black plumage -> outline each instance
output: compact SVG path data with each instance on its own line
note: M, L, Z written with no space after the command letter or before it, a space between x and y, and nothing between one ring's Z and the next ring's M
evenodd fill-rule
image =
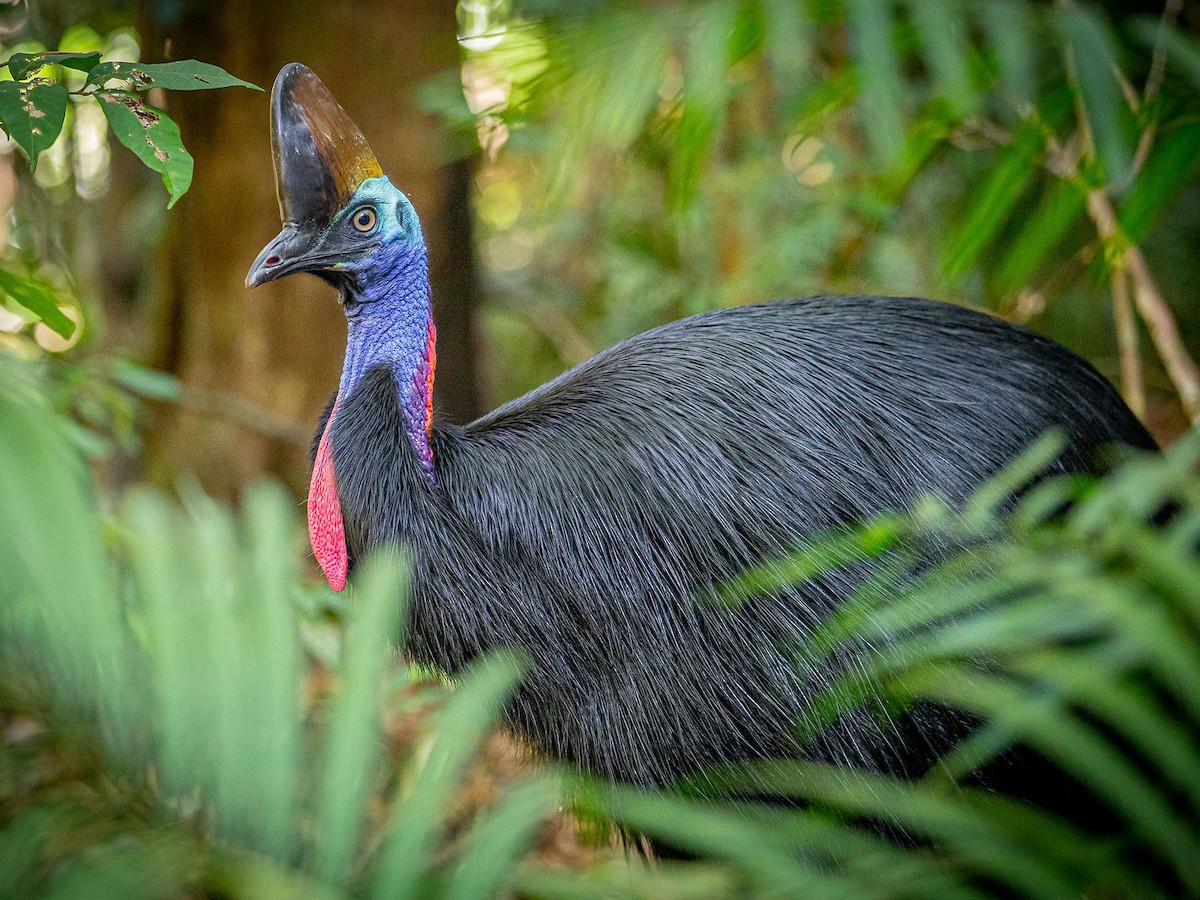
M923 300L879 297L817 297L713 312L663 326L620 343L534 392L465 427L433 424L431 402L436 359L425 246L415 209L386 177L358 128L311 70L294 63L281 70L272 92L272 124L283 229L260 253L246 279L251 286L306 271L337 287L349 324L341 384L318 433L308 507L310 541L332 588L342 589L348 569L376 545L406 544L415 562L407 642L414 657L454 673L495 647L520 647L533 665L507 712L513 727L543 751L610 778L657 785L717 762L801 753L906 774L918 772L965 727L946 710L921 708L893 729L866 712L848 715L803 748L790 735L820 687L872 648L852 646L827 663L796 657L795 646L848 597L872 564L865 559L795 586L733 604L719 602L720 587L749 566L804 548L833 529L903 508L930 491L958 503L1050 427L1064 430L1069 444L1052 471L1099 472L1114 444L1151 449L1153 442L1108 383L1088 364L1050 340L978 312ZM934 543L924 548L926 565L951 548Z
M541 750L607 777L656 785L714 762L797 753L788 729L826 672L793 666L787 649L844 600L863 571L857 567L736 606L713 602L714 588L751 564L802 547L828 529L904 507L928 491L959 502L1048 428L1065 429L1070 443L1052 471L1095 472L1104 468L1112 444L1152 449L1154 442L1101 374L1052 340L975 311L920 299L823 296L717 311L672 323L629 339L466 427L438 424L432 433L433 479L428 478L406 433L395 375L387 365L374 366L342 402L330 433L351 564L375 545L394 542L410 546L415 562L408 645L414 657L454 673L491 648L516 646L528 653L533 668L508 712L511 725ZM935 711L915 722L901 739L866 717L844 720L806 753L896 771L917 770L957 727Z

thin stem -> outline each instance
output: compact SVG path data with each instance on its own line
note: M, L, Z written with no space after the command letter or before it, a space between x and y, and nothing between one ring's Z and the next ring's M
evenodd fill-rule
M1185 413L1192 424L1200 424L1200 371L1184 344L1174 317L1152 276L1140 248L1124 235L1110 197L1104 189L1093 189L1087 196L1087 211L1105 245L1115 252L1114 268L1126 269L1132 282L1135 308L1147 327L1155 347L1178 394Z
M1157 95L1164 81L1167 53L1164 37L1168 30L1174 26L1182 10L1182 0L1166 0L1160 19L1151 64L1143 94L1143 102L1148 103Z
M1145 419L1146 405L1143 373L1139 354L1137 324L1129 293L1129 273L1122 265L1112 271L1112 286L1113 308L1120 364L1121 392L1130 409L1141 419Z
M1167 54L1164 37L1168 30L1174 26L1182 9L1182 0L1166 0L1160 19L1149 73L1143 90L1142 107L1152 114L1151 103L1160 91L1164 80ZM1152 148L1157 135L1158 123L1157 118L1151 118L1139 138L1133 161L1133 174L1140 172Z

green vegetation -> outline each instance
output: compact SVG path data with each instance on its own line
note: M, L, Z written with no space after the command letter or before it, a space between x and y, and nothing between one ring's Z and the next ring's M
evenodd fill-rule
M797 653L813 658L850 643L876 648L867 665L812 701L801 736L862 704L889 716L927 699L964 709L984 724L925 778L914 782L808 762L723 770L664 794L611 787L550 766L518 765L476 797L493 724L523 668L518 655L489 658L455 686L396 658L405 592L403 559L377 558L342 598L300 570L306 550L296 501L271 480L254 484L232 512L182 474L173 497L143 484L113 491L113 460L136 450L147 404L179 402L182 384L98 343L66 355L37 328L65 335L114 311L78 303L70 278L53 277L46 222L19 207L4 247L0 331L0 890L0 896L729 897L1200 896L1200 430L1200 383L1193 360L1200 328L1194 243L1200 230L1200 42L1175 1L1150 16L1106 16L1096 3L950 0L714 0L647 4L483 0L459 4L463 67L420 91L482 156L475 178L491 393L514 396L625 335L706 308L821 291L915 293L968 302L1046 331L1097 362L1162 437L1177 439L1164 457L1132 459L1107 479L1038 481L1008 513L998 499L1032 479L1057 448L1051 435L961 511L928 502L829 539L811 552L746 574L730 597L871 555L904 566L908 547L945 537L976 543L892 596L869 583ZM172 205L190 186L191 164L172 122L145 93L248 84L204 63L135 64L78 30L45 47L18 45L0 79L0 122L30 163L55 154L54 136L92 114L165 183ZM1119 838L1099 842L1056 816L961 784L966 774L1016 744L1031 747L1094 793L1099 810L1122 824ZM578 820L600 845L565 867L545 848ZM683 849L694 859L653 861L609 845L619 831ZM763 807L705 796L713 785L795 796L795 808ZM38 192L23 171L22 203Z
M1162 421L1173 392L1191 423L1200 415L1200 375L1179 329L1196 334L1195 203L1186 203L1200 177L1200 40L1179 26L1180 3L1167 2L1162 15L1107 19L1096 4L1015 0L931 0L819 2L713 0L633 6L607 3L485 3L460 4L465 56L463 80L469 110L430 89L428 101L480 137L490 160L481 173L482 248L496 297L486 321L519 393L617 339L662 321L714 307L822 292L912 293L980 306L1047 331L1107 369L1137 413ZM538 344L551 352L531 360L527 347ZM1111 312L1097 303L1109 292Z
M797 810L730 802L606 787L566 773L521 775L471 822L451 821L475 751L522 668L517 658L486 659L450 693L393 661L393 640L403 613L402 561L377 558L344 601L296 576L298 517L279 489L266 483L251 489L237 518L191 489L179 505L150 490L133 491L112 516L98 512L94 486L35 392L8 378L0 395L0 471L0 516L11 524L0 544L6 598L0 610L0 663L7 723L0 759L0 858L7 896L67 896L86 883L96 896L160 896L199 891L227 896L321 895L482 897L512 891L538 896L680 895L982 896L1000 887L1037 897L1174 895L1200 892L1200 746L1200 431L1179 442L1166 456L1134 459L1100 484L1060 478L1037 483L1006 520L995 509L999 497L1028 480L1057 450L1051 435L958 513L931 499L911 515L888 518L789 562L790 577L815 573L854 556L890 554L897 565L912 542L948 536L988 541L919 577L901 597L882 593L871 581L798 652L812 659L853 641L878 648L863 666L813 702L801 729L813 734L848 708L879 704L893 715L917 700L936 700L978 715L986 724L923 779L913 782L833 766L799 762L710 773L690 787L769 790L804 801ZM956 782L1016 742L1033 747L1092 791L1126 830L1122 840L1099 842L1052 815ZM592 868L568 872L521 860L565 795L587 821L615 824L688 850L698 860L652 865L606 855ZM379 726L415 704L426 708L422 737L404 753L384 742ZM869 822L895 826L919 842L883 837Z

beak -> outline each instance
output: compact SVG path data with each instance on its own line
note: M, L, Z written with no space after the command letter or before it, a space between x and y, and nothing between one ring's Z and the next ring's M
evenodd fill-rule
M277 196L284 228L261 252L247 275L246 284L252 287L294 272L307 271L312 259L306 258L329 222L350 200L364 181L381 176L383 171L362 134L317 76L307 67L293 62L281 70L273 86L271 128Z
M308 251L312 247L315 237L308 228L289 224L264 248L251 266L245 282L247 287L256 287L265 283L299 271L305 271Z

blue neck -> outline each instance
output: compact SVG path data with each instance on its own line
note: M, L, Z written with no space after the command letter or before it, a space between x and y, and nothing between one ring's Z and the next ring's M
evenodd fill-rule
M429 441L427 411L433 383L433 338L427 256L422 246L403 253L389 253L390 247L380 248L380 258L371 272L355 277L345 289L347 302L348 340L338 396L344 399L350 396L361 378L370 368L381 363L388 365L396 376L406 431L427 474L432 476L432 452Z

